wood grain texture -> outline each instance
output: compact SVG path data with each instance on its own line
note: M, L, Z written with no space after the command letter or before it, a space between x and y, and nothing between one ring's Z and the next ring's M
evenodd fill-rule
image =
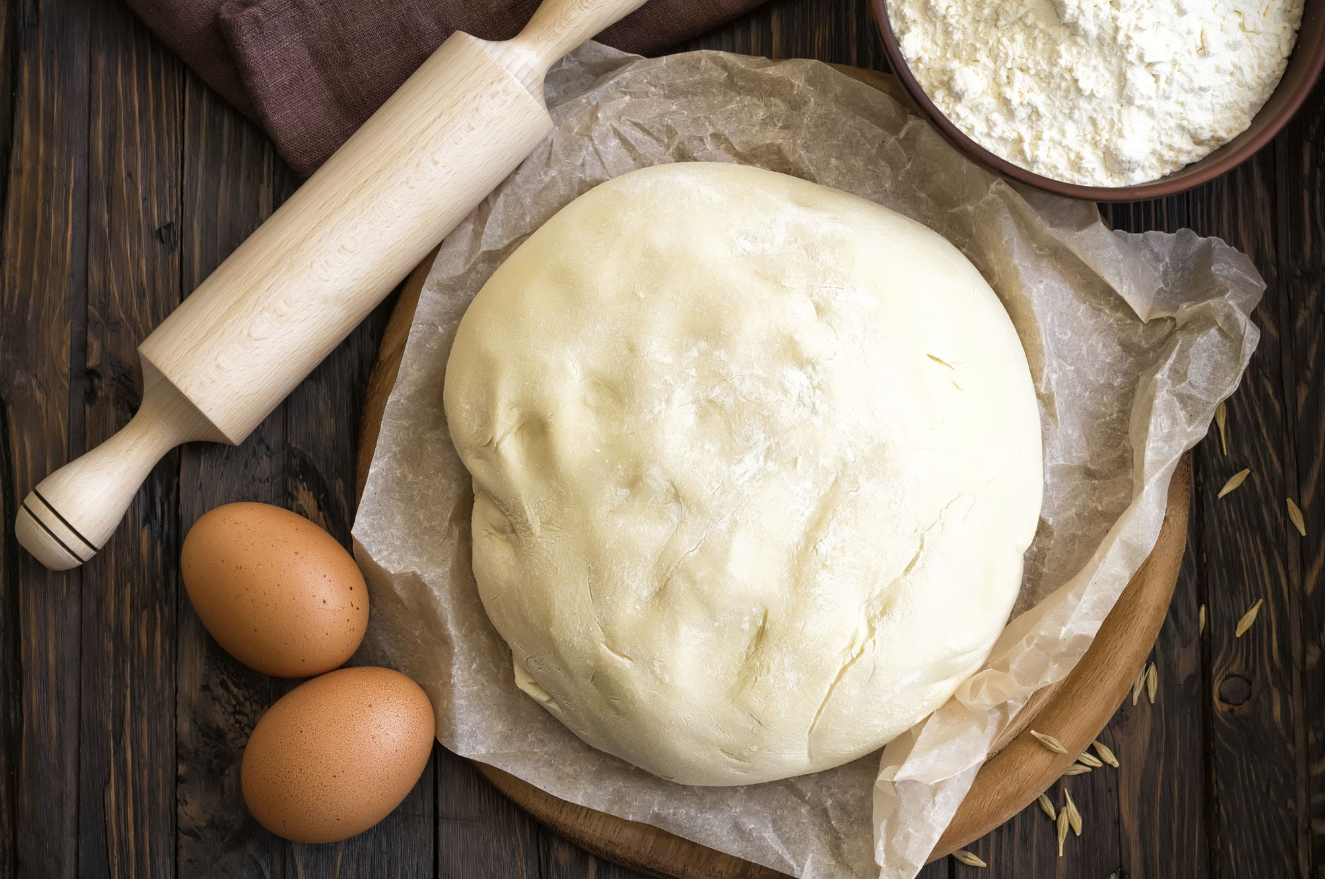
M342 537L352 510L352 458L380 314L240 447L191 446L157 470L115 552L80 573L51 576L18 549L8 528L0 545L0 876L293 877L297 875L487 877L641 876L578 849L523 813L467 763L443 751L392 823L345 847L292 847L264 833L243 812L235 771L249 728L282 688L234 663L203 633L179 585L174 553L185 529L204 511L229 500L267 500L309 513ZM926 867L924 879L985 876L1078 879L1207 876L1223 879L1320 879L1325 868L1325 596L1321 579L1325 511L1320 472L1325 454L1325 97L1319 88L1299 118L1255 164L1186 196L1107 209L1113 224L1131 230L1193 228L1248 251L1271 283L1258 319L1268 332L1247 380L1230 402L1229 457L1207 438L1196 451L1189 554L1152 658L1161 670L1157 704L1123 705L1104 734L1123 768L1068 779L1086 820L1085 833L1057 860L1052 829L1034 806L970 847L992 865L983 872L946 860ZM7 522L36 480L109 430L136 393L123 379L127 339L154 308L193 289L288 193L291 183L264 138L177 64L111 0L14 0L0 9L0 500ZM865 0L778 0L685 46L876 67L885 67ZM1217 504L1212 498L1234 465L1253 467L1253 479ZM1243 639L1230 634L1238 615L1260 595L1268 607ZM1286 522L1282 495L1297 491L1309 534L1304 539ZM174 777L152 783L168 760L148 751L174 749ZM1196 635L1196 613L1204 602L1211 618L1204 639ZM155 669L158 653L174 640L174 664ZM154 714L173 724L173 742L155 726ZM106 781L115 779L117 800L108 813ZM173 836L173 864L156 856Z
M1206 598L1198 592L1196 547L1189 545L1171 607L1151 658L1157 669L1160 689L1154 705L1143 695L1134 707L1128 699L1112 723L1106 743L1114 749L1122 765L1117 775L1117 789L1101 790L1094 786L1074 786L1074 794L1092 819L1092 826L1112 838L1117 848L1117 869L1121 874L1136 876L1208 876L1208 841L1205 810L1207 789L1206 765L1201 752L1186 745L1202 739L1209 717L1205 710L1208 681L1203 666L1205 637L1196 632L1199 608ZM1100 828L1095 822L1102 815L1109 823Z
M89 8L76 0L10 5L5 64L13 101L5 185L0 291L0 405L5 422L5 508L18 511L18 486L34 485L42 470L83 449L83 353L86 343L86 235ZM15 793L4 834L17 871L38 870L43 876L76 877L78 868L80 709L78 696L81 578L49 574L19 549L6 528L4 552L5 602L9 630L17 639L6 652L11 717L6 760Z
M487 781L471 763L441 748L436 748L434 758L437 786L436 841L436 876L440 879L537 879L544 876L542 843L547 837L546 831Z
M19 858L20 752L23 720L20 609L18 581L19 560L8 540L0 540L0 876L16 876ZM5 390L15 377L15 364L2 353L11 347L13 330L6 331L5 324L13 321L13 310L18 304L13 287L14 277L0 269L0 516L18 515L10 488L13 483L13 437ZM0 166L8 170L12 158L15 126L14 109L17 63L16 33L17 11L10 5L0 17L0 63L0 94ZM9 190L13 175L0 174L0 203L3 207L1 234L5 243L11 242Z
M1325 196L1325 91L1318 87L1277 148L1276 157L1282 170L1276 195L1283 233L1278 239L1285 329L1284 384L1293 467L1285 476L1285 491L1302 509L1307 536L1284 526L1290 581L1295 581L1299 611L1298 630L1301 646L1293 662L1301 668L1302 694L1292 694L1305 727L1305 741L1298 755L1299 802L1306 805L1298 816L1299 861L1303 871L1325 871L1325 722L1325 607L1325 436Z
M1278 296L1268 299L1256 313L1263 339L1238 392L1228 402L1228 456L1208 442L1200 447L1196 503L1218 539L1205 539L1198 561L1204 569L1208 599L1212 713L1208 744L1214 803L1210 832L1219 876L1254 875L1257 870L1287 876L1306 872L1298 854L1307 806L1302 797L1299 765L1304 717L1294 694L1301 692L1300 584L1290 579L1283 501L1289 448L1282 369L1286 300ZM1274 203L1276 151L1267 151L1214 185L1226 189L1226 199L1189 208L1192 224L1232 242L1253 258L1273 290L1282 290L1273 221L1260 222L1226 210L1231 203ZM1265 600L1255 627L1241 638L1234 637L1235 623L1260 599ZM1229 476L1245 467L1254 473L1241 488L1219 500L1216 495Z

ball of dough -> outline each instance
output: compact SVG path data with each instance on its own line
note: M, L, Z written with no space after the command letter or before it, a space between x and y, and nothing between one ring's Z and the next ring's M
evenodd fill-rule
M1010 319L988 284L955 247L919 223L843 192L765 170L692 162L641 169L598 186L563 209L514 252L478 294L459 325L446 373L445 409L452 439L474 482L473 565L482 603L513 652L517 684L586 742L667 779L688 784L736 786L831 768L875 750L937 708L980 666L1005 623L1019 589L1023 555L1036 531L1042 488L1039 412L1025 355Z

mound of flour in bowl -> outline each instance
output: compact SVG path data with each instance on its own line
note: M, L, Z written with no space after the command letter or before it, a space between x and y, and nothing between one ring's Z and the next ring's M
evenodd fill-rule
M1245 130L1281 79L1300 24L1304 0L889 0L889 13L903 55L926 94L957 127L995 154L1043 176L1084 185L1125 186L1154 180L1198 160Z

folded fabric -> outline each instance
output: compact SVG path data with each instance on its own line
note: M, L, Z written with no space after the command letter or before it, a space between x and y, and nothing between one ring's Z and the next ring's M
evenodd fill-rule
M311 174L453 31L460 30L487 39L506 39L515 35L537 6L539 0L397 0L387 4L357 0L127 0L129 4L158 35L226 99L264 128L286 160L301 176ZM603 43L645 55L697 34L759 4L763 0L654 0L601 35Z

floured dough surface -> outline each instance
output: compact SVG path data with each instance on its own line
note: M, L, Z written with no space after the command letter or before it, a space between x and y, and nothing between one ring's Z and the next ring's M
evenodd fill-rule
M517 683L586 742L670 780L729 786L770 780L837 766L876 749L935 709L979 666L1005 623L1020 586L1022 557L1036 530L1042 487L1039 415L1025 356L1007 313L975 268L941 236L895 213L836 190L747 166L695 163L650 167L602 184L563 209L514 252L478 294L461 322L446 371L445 406L451 436L474 481L473 564L483 606L513 651Z

